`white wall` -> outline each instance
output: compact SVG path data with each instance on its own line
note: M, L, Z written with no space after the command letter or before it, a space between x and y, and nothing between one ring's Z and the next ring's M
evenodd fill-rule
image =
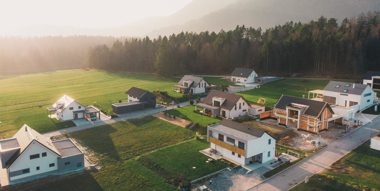
M239 155L236 152L234 156L232 153L233 152L220 146L216 145L212 143L211 143L210 147L213 149L217 150L219 154L220 154L225 158L234 162L241 165L245 165L245 156L243 156L241 155L239 159ZM225 138L226 140L226 136L225 134Z
M11 181L36 175L40 174L57 170L58 167L57 160L58 155L53 152L42 145L36 141L33 141L26 149L22 154L22 155L18 157L10 167L8 172L12 172L28 168L30 169L30 173L25 174L13 177L9 177ZM34 155L32 154L40 154L40 158L32 159L31 161L30 156L30 155ZM44 152L48 153L46 157L42 157L42 155L43 151ZM50 167L48 166L52 163L56 163L54 167ZM40 170L36 170L36 166L40 166Z
M347 105L351 101L357 102L359 105L358 109L361 110L373 104L376 94L368 85L364 92L363 90L363 92L362 95L357 95L353 94L341 95L345 93L341 93L329 91L325 91L323 96L327 96L336 97L336 105L345 107L345 102L347 99ZM368 97L364 97L365 93L366 95L368 93L372 93L372 95ZM369 102L366 101L369 100Z
M247 158L249 158L251 157L259 154L262 153L262 162L264 163L274 159L275 157L275 152L276 140L272 137L270 136L266 133L264 133L262 137L248 141L247 148ZM267 154L269 150L270 152L270 156L269 158ZM271 144L268 144L268 140L271 139Z
M243 77L241 77L231 76L231 81L237 83L244 83L242 84L254 83L256 78L257 78L257 74L254 70L247 78Z
M139 100L139 99L128 95L128 103L134 102L138 102Z
M85 109L84 106L80 105L79 103L74 101L65 108L59 116L58 114L58 118L61 120L65 121L69 120L73 120L74 119L74 115L73 112L76 111L80 111ZM70 107L74 108L72 109L74 110L70 110Z
M361 96L361 102L359 102L360 104L360 110L366 109L368 107L372 105L373 105L374 101L377 96L375 92L368 86L367 87ZM365 93L366 95L367 93L371 93L371 96L364 97Z
M240 98L236 105L236 106L229 111L227 117L228 119L232 119L237 117L247 115L250 108L250 106L244 99ZM241 109L239 109L239 104L241 104ZM237 107L236 109L235 111L235 107Z
M376 138L378 139L375 138L373 138L371 139L370 148L373 149L380 151L380 139Z
M207 88L209 85L206 81L203 80L195 87L190 88L193 90L193 94L201 94L205 93Z

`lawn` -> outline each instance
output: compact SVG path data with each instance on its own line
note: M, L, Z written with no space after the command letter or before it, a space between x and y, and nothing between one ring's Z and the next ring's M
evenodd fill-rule
M216 123L220 121L220 119L214 118L199 114L194 112L195 106L191 105L183 107L167 111L169 114L182 118L192 121L193 123L197 123L203 127L207 127L207 125L214 123Z
M204 141L196 140L191 141L157 151L145 156L141 157L139 160L143 165L159 174L160 177L164 177L169 182L175 184L181 181L188 182L224 168L228 166L228 164L221 161L217 161L205 162L209 159L198 151L208 148L210 144Z
M218 77L205 77L204 79L210 84L218 86L225 86L234 85L234 83L232 83L232 82L222 78Z
M380 151L376 151L369 148L369 141L353 151L345 157L333 165L331 170L329 170L321 174L311 177L307 184L303 183L299 185L292 190L297 191L305 190L316 191L333 190L331 191L346 190L380 190L380 182L378 181L380 178Z
M137 161L137 157L143 155L148 154L157 149L176 144L183 141L190 140L194 137L194 132L175 126L152 117L126 122L121 122L110 125L103 126L71 134L77 140L84 146L95 152L100 162L101 169L97 172L85 173L79 176L70 177L56 183L52 183L35 188L35 190L47 190L58 191L71 190L76 191L89 190L171 190L176 190L176 187L170 184L162 177L158 174ZM173 158L178 157L174 155Z
M260 88L244 92L238 93L246 99L251 102L256 102L260 98L265 98L266 102L265 105L268 107L273 107L274 105L281 96L282 95L290 95L294 96L303 97L303 96L307 98L308 94L308 91L315 89L323 89L328 82L328 80L308 79L300 79L288 78L262 85Z
M171 79L160 77L150 74L111 73L94 70L77 70L67 70L43 73L23 75L0 79L0 138L12 136L22 124L26 123L40 132L46 132L62 128L67 127L67 124L62 124L47 117L47 112L46 108L52 104L61 96L65 94L69 95L86 105L92 104L98 107L107 113L111 113L111 104L118 101L128 99L125 93L130 87L135 86L143 88L152 91L156 90L167 91L171 97L179 97L183 96L173 91L173 86L176 82L176 79Z

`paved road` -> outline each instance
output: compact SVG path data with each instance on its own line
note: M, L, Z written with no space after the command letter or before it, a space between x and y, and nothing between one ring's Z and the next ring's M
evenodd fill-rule
M353 131L346 136L330 144L320 152L309 158L305 159L297 164L282 172L278 174L258 185L248 190L250 191L283 191L288 190L299 183L304 181L306 177L310 177L315 174L317 174L327 169L334 163L359 146L380 132L380 117L377 117L373 122Z
M177 106L183 107L189 105L190 103L191 102L187 101L174 106L164 107L158 107L158 108L139 111L134 112L122 115L117 118L101 121L97 121L93 123L88 123L78 126L67 128L60 130L49 132L44 134L45 136L50 137L61 135L66 133L70 133L84 130L99 126L112 124L118 122L133 119L141 118L153 115L160 112L177 108Z

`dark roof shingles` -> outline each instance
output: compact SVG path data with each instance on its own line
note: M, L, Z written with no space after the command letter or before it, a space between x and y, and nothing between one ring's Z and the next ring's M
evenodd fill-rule
M234 68L236 69L232 72L231 76L243 77L247 78L254 70L249 68Z
M241 96L234 94L224 92L220 91L212 90L214 91L210 91L210 92L207 96L203 101L202 103L209 105L213 105L212 103L212 99L215 97L222 98L226 99L224 103L221 105L221 109L222 108L230 110L234 107L240 98L242 98Z
M318 117L321 112L328 104L325 102L324 102L313 100L306 99L297 97L289 96L282 96L277 102L274 108L286 110L286 107L293 103L295 104L299 104L309 106L305 111L304 115L305 114L311 116Z
M357 95L361 95L365 89L366 89L367 85L357 83L345 82L334 81L330 81L325 87L324 90L329 91L341 93L353 94Z
M252 127L248 125L232 121L233 120L223 120L220 124L226 127L228 127L244 133L257 137L260 137L266 132L262 130L254 127Z

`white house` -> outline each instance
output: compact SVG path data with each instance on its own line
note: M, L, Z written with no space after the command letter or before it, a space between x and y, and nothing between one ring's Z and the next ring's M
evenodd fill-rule
M50 175L57 175L70 172L83 170L84 166L84 155L74 144L70 139L66 139L57 141L52 141L47 137L45 137L26 125L23 125L22 127L12 138L0 140L0 150L1 168L2 174L7 174L6 180L1 181L3 187L4 183L13 184L32 180Z
M206 93L208 88L210 85L202 78L197 76L189 75L185 75L175 86L175 90L178 92L185 94L202 94Z
M370 86L372 89L376 90L380 90L380 74L371 76L368 78L363 79L363 84Z
M85 106L76 101L72 98L66 95L64 95L49 108L48 107L48 112L50 113L49 117L64 121L79 119L86 119L94 121L100 118L100 110L97 108L93 106Z
M377 96L371 87L367 85L356 83L344 82L334 81L330 81L325 87L323 91L323 101L324 101L330 104L347 108L351 108L355 112L362 111L366 109L374 104Z
M246 100L242 97L238 95L224 92L220 91L212 90L214 91L210 91L206 98L201 102L196 105L198 111L206 115L214 117L220 117L228 119L233 119L238 117L247 115L251 107Z
M276 140L268 134L260 129L252 127L239 123L229 120L224 120L218 124L210 125L207 130L208 134L208 140L210 143L210 147L213 151L213 152L227 160L240 165L246 165L254 163L265 163L275 159L275 154Z
M252 69L248 68L235 68L231 75L231 81L235 83L239 83L244 84L254 83L255 82L257 77L258 77L257 73Z
M374 137L371 139L370 148L376 150L380 151L380 135L375 137Z

